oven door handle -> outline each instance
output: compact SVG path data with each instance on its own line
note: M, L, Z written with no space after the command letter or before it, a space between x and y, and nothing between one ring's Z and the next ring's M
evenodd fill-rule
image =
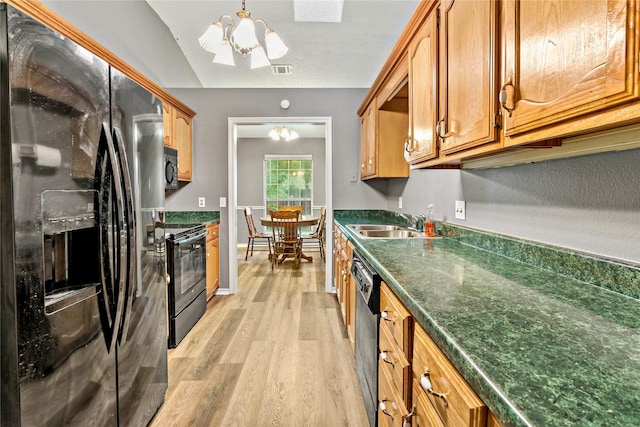
M188 238L175 241L175 245L178 246L190 243L195 241L200 240L206 237L208 233L206 230L204 230L193 236L188 237Z

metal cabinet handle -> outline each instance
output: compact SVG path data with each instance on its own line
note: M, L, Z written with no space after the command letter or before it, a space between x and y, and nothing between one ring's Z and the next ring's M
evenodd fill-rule
M415 415L416 408L414 405L411 410L403 419L402 427L412 427L411 418L412 417Z
M394 362L391 357L392 356L389 355L394 353L387 350L385 350L380 352L380 359L384 362L391 365L393 367L395 367Z
M390 317L390 313L387 308L383 311L382 311L380 315L383 320L393 323L395 323L396 318L391 316Z
M446 129L444 117L436 123L436 134L439 138L443 139L446 138Z
M412 142L415 141L411 138L409 138L405 140L404 145L404 151L409 154L415 151L412 147L413 146Z
M395 412L395 409L392 402L388 406L386 402L390 402L389 401L385 399L380 401L379 406L380 410L386 415L390 417L393 417L393 412Z
M510 118L515 108L513 100L515 91L515 88L510 78L502 87L499 93L499 100L501 107L507 111ZM508 107L507 102L511 99L511 103Z
M442 399L445 407L448 407L448 401L445 393L441 393L437 392L433 389L432 384L429 378L429 372L425 372L420 378L420 385L426 392Z

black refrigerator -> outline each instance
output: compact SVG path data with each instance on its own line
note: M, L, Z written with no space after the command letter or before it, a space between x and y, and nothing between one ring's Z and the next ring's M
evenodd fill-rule
M5 426L146 426L164 400L167 383L166 265L163 227L164 215L164 196L161 101L127 77L74 42L5 4L0 2L0 312L1 388L0 425Z

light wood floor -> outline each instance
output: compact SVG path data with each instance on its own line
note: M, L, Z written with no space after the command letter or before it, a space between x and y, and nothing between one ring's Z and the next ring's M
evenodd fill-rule
M315 258L311 264L303 260L299 268L293 268L293 260L287 260L272 272L266 253L257 251L245 262L243 250L238 250L238 294L226 296L215 296L209 301L206 313L177 348L169 351L169 384L165 402L151 423L150 427L183 426L302 426L368 426L364 406L353 367L353 357L335 294L327 294L324 289L325 264L321 260L318 252L308 251Z

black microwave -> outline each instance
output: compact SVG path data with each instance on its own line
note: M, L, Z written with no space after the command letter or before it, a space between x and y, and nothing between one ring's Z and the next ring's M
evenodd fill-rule
M177 150L168 146L164 146L164 161L165 165L164 169L165 181L165 190L174 190L178 188L178 165Z

